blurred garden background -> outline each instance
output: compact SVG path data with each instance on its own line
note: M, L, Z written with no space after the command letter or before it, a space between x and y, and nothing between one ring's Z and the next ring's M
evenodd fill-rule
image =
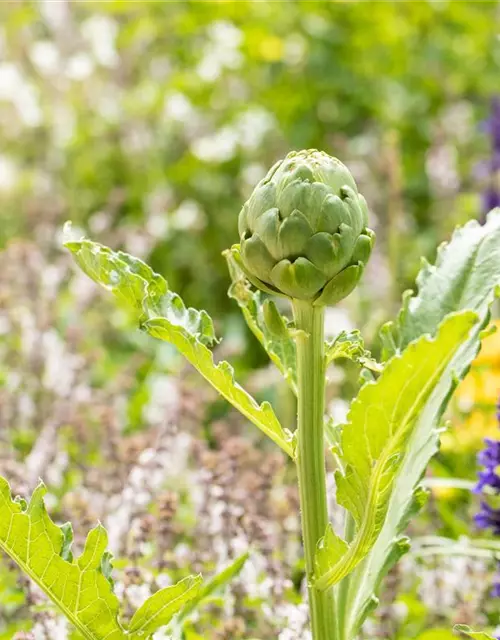
M224 339L215 355L233 358L238 375L258 398L277 402L284 425L293 428L294 403L226 293L230 281L222 251L237 241L237 218L241 205L268 168L291 149L318 148L338 157L350 168L369 204L378 245L359 289L328 316L328 333L358 327L376 356L378 328L399 310L402 293L413 286L422 255L433 262L438 244L469 218L481 219L500 202L500 3L420 1L410 2L221 1L193 2L14 0L0 3L0 474L10 478L17 492L29 493L41 476L49 487L48 503L57 520L74 522L77 546L98 518L109 528L118 588L133 608L160 585L198 570L208 576L251 547L251 555L240 577L185 627L185 639L303 640L306 620L294 470L278 451L214 395L171 348L139 334L124 311L74 268L62 245L64 223L71 219L74 232L146 259L191 306L207 309ZM487 539L473 524L480 500L472 492L483 438L500 436L494 408L500 391L500 338L493 334L461 387L429 476L430 500L423 514L410 525L416 548L392 571L381 592L381 605L366 627L363 638L448 640L455 622L481 627L499 624L500 599L491 596L496 564L487 552L458 556L418 552L418 541L433 536ZM60 639L77 637L5 558L0 559L0 639ZM340 423L359 384L357 368L347 363L330 370L329 412Z

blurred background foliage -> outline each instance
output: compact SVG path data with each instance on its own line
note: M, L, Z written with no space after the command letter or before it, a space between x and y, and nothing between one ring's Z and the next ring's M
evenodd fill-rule
M476 162L485 155L487 140L477 132L496 87L500 54L496 2L377 2L367 5L361 2L111 2L8 2L1 5L0 134L2 138L0 214L0 240L3 244L15 235L38 236L51 223L71 219L94 233L151 257L155 268L169 275L173 286L192 303L220 316L230 308L224 293L228 279L220 252L236 240L236 215L250 189L276 159L291 149L317 147L342 158L352 169L375 214L381 254L390 255L400 291L412 280L421 253L428 255L458 222L479 211Z
M483 217L499 179L490 162L491 130L485 125L498 85L500 67L499 6L497 2L417 1L413 2L237 1L192 2L16 0L0 3L0 469L20 491L30 491L41 474L52 488L51 507L60 519L72 518L80 534L98 517L106 523L121 563L119 584L133 604L166 568L172 577L201 569L209 573L252 543L256 559L226 601L218 602L186 631L186 639L211 638L304 639L296 495L286 462L183 368L174 351L145 339L130 327L129 319L72 267L61 247L62 226L69 218L80 233L148 260L190 304L211 313L225 339L216 355L236 359L237 370L257 396L275 400L285 425L292 425L294 407L225 294L230 281L221 252L237 240L237 216L242 203L269 166L291 149L315 147L339 157L349 166L369 204L378 244L361 286L340 308L329 311L327 334L358 326L376 354L376 329L399 309L402 292L414 282L421 254L433 261L437 245L462 221ZM366 630L366 638L448 638L455 621L478 626L498 623L498 608L488 595L494 566L481 558L409 558L388 579L378 612ZM451 420L455 428L443 437L443 451L433 464L432 474L448 481L432 489L430 509L412 525L414 535L470 536L476 500L452 479L474 480L475 457L483 436L498 433L493 409L500 387L500 342L493 335L458 394ZM0 639L43 623L47 637L65 637L56 617L42 618L40 601L14 572L0 572ZM360 373L347 364L330 371L329 408L336 422L343 419ZM156 557L154 577L146 569Z

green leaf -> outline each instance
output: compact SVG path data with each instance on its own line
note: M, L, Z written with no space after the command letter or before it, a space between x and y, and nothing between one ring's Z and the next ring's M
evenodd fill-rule
M406 295L403 307L395 324L386 326L383 332L386 358L405 349L409 342L419 337L424 330L434 335L443 316L450 311L470 309L478 314L479 322L446 368L437 387L421 412L408 443L404 461L398 473L384 525L375 544L365 559L349 577L349 613L347 623L348 634L355 635L367 615L377 604L376 592L384 575L409 548L409 540L402 535L409 521L419 510L425 500L425 493L418 485L429 461L438 449L439 433L438 426L451 395L459 381L464 377L477 354L489 319L489 309L500 287L500 209L489 213L487 222L483 227L473 221L455 232L449 244L441 245L435 267L425 264L418 278L418 296Z
M386 359L399 352L403 351L409 343L424 333L434 335L441 321L450 313L469 309L483 313L488 309L500 285L500 209L494 209L489 215L486 223L482 226L474 219L462 227L456 229L449 243L444 243L439 247L435 266L424 261L417 278L418 293L414 296L410 290L405 293L402 308L395 322L386 324L381 331L381 335Z
M118 620L119 603L102 569L102 564L107 542L107 533L100 524L89 532L82 555L76 561L64 559L63 554L67 557L68 526L59 527L54 524L47 513L43 499L46 489L42 483L36 488L28 505L23 501L12 499L9 485L5 479L0 477L0 548L16 562L20 567L49 597L87 640L121 640L126 636Z
M374 372L380 373L384 367L371 357L370 351L365 349L364 342L358 329L350 332L343 331L334 339L326 343L325 350L326 363L328 364L336 359L346 358L359 364Z
M135 613L130 622L127 636L134 640L142 640L151 636L160 628L167 625L178 612L189 602L196 598L199 593L202 580L201 576L189 576L176 584L162 589L149 597Z
M241 572L249 556L248 552L238 557L223 570L206 583L200 590L195 597L183 610L179 619L183 620L199 606L202 601L210 597L216 591L224 587Z
M284 430L268 401L259 405L234 379L232 367L224 360L215 365L212 352L207 348L216 342L213 322L206 312L186 307L179 296L168 289L167 282L142 261L122 252L115 252L105 246L86 240L69 242L65 245L73 254L77 263L87 275L113 293L117 299L126 303L133 311L141 328L154 337L172 343L219 393L288 454L293 457L292 434Z
M260 291L252 289L250 282L236 261L232 252L229 250L224 252L227 261L232 283L228 291L228 295L237 302L242 312L247 325L259 341L295 393L297 395L296 355L296 345L289 328L290 323L280 314L274 302L270 300L262 301L262 295Z
M409 521L420 509L426 498L426 492L418 485L430 460L437 451L439 442L439 424L450 397L459 381L463 378L478 352L483 328L488 319L487 311L479 320L463 343L440 373L440 377L433 391L421 409L408 436L404 458L399 466L383 526L374 545L363 562L356 569L350 577L348 629L354 635L368 614L377 603L375 594L383 577L394 564L409 547L407 538L401 536ZM443 322L443 327L456 318L465 318L472 312L464 312L458 316L454 314ZM413 348L413 342L403 353L402 358ZM442 329L435 340L438 342ZM391 360L385 367L390 367Z
M36 488L29 503L20 498L12 499L9 483L0 476L0 549L13 559L19 566L46 594L83 636L87 640L149 640L160 627L167 625L184 606L198 596L202 581L201 576L190 576L172 586L160 590L147 599L134 615L126 631L119 622L119 602L113 591L111 576L111 555L107 550L107 532L100 524L90 531L80 557L74 560L71 552L72 532L69 523L59 527L51 520L46 510L43 498L47 490L42 482Z
M476 632L472 630L469 626L460 624L454 626L454 630L462 633L466 635L471 638L475 638L479 640L495 640L493 636L483 632Z
M186 308L181 298L169 290L167 281L139 259L120 251L116 252L105 246L88 240L66 242L65 245L71 252L80 268L93 280L108 290L134 313L138 322L142 323L150 318L164 315L170 323L185 331L203 345L210 346L217 342L212 320L205 311L199 311L192 308Z
M444 322L435 340L425 336L410 345L402 355L394 357L387 365L377 381L365 385L351 405L348 424L343 427L340 442L343 470L336 473L337 502L351 513L357 526L353 541L349 545L329 530L317 556L316 579L315 586L320 589L331 587L350 573L364 558L373 546L384 524L393 492L398 471L401 467L411 438L418 423L418 417L436 388L446 368L478 320L473 312L451 316ZM414 487L408 490L411 496Z

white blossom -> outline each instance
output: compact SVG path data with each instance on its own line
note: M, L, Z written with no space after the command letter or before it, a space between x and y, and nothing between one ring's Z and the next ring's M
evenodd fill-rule
M38 126L42 120L42 114L34 87L25 80L17 66L11 63L5 62L0 65L0 99L4 99L12 102L16 109L23 123L30 127Z
M46 640L47 637L53 638L57 638L57 640L67 640L68 636L68 626L65 618L59 616L56 618L44 618L43 623L37 622L33 627L32 632L35 640Z
M94 72L94 63L88 54L83 52L80 52L70 57L67 62L65 71L67 77L73 80L79 81L87 79Z
M39 0L38 3L39 9L42 16L49 26L56 30L60 30L66 26L69 19L69 2L55 2L52 0Z
M12 159L4 155L0 155L0 191L6 192L12 190L17 184L19 177L19 171L16 165Z
M171 223L174 228L180 230L188 230L194 228L200 228L204 222L204 217L200 205L194 200L188 199L183 201L173 213L170 218Z
M101 65L108 67L114 67L118 65L120 60L116 48L115 43L118 30L118 26L116 22L109 17L100 15L94 15L88 19L83 23L81 28L84 38L89 42L94 56Z
M193 106L189 100L184 94L178 92L166 96L164 103L163 112L165 118L184 123L188 123L191 122L195 114Z
M206 162L222 162L230 160L235 155L239 140L239 133L234 127L226 126L216 132L193 140L191 147L192 153L198 158Z
M208 34L209 36L201 59L196 70L200 78L208 82L214 82L225 68L234 69L238 68L242 63L243 57L239 49L243 37L241 31L231 23L226 21L216 21L210 26Z
M157 374L148 378L149 400L144 411L145 419L151 423L161 423L166 417L175 415L179 408L180 399L178 386L172 376Z
M53 42L46 40L42 40L40 41L36 41L31 47L29 53L31 59L33 63L41 73L49 76L57 73L60 69L60 63L61 63L59 51Z
M127 597L132 605L136 609L140 607L151 594L150 586L146 583L138 585L132 584L126 588Z

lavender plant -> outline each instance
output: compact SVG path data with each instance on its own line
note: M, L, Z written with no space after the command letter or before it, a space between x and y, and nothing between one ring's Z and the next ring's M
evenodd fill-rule
M377 602L377 592L383 577L411 545L403 533L410 518L424 505L426 494L419 481L437 448L442 415L453 391L477 354L489 321L491 304L500 291L500 211L492 211L483 227L473 221L456 230L450 242L440 246L435 266L424 262L417 279L418 292L405 294L403 306L395 321L382 327L382 362L376 362L365 348L359 332L342 333L328 343L323 336L325 306L338 303L356 287L368 260L375 235L368 228L367 206L347 168L337 160L315 150L292 153L275 165L257 186L239 216L240 244L225 252L232 280L229 294L241 308L244 318L297 397L297 428L282 425L269 402L259 403L234 380L234 371L227 361L215 363L211 349L218 343L212 320L205 311L187 308L179 296L170 289L166 280L137 258L85 239L65 243L84 272L132 310L140 329L154 338L171 343L228 402L254 424L288 456L297 469L312 639L317 640L353 640ZM223 583L238 571L243 561L238 561L218 579L202 588L200 576L191 577L152 595L125 626L119 619L119 603L112 590L111 569L104 528L100 525L90 532L83 554L75 561L71 553L71 527L58 527L49 519L43 503L43 485L36 490L29 504L20 498L12 499L7 481L0 481L0 546L54 601L87 640L150 639L159 628L168 624L172 638L180 631L173 623L175 614L188 615L215 584ZM324 396L327 364L339 358L349 358L365 369L364 384L352 402L346 425L334 425L324 413ZM335 530L328 515L325 477L327 461L335 467L337 504L345 510L345 532ZM271 296L279 296L290 302L294 319L282 315ZM463 629L473 637L490 637Z
M490 530L496 536L500 536L500 477L499 473L500 465L500 439L485 439L485 448L478 456L478 462L484 468L479 474L478 481L474 491L482 496L479 512L475 515L475 522L478 528L485 530ZM500 575L496 579L492 589L492 597L500 597ZM500 423L500 400L497 406L497 419Z

